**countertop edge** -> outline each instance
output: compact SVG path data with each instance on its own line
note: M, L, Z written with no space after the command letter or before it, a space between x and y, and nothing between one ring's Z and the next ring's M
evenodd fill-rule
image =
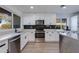
M9 33L11 34L2 35L0 38L0 42L4 40L7 40L16 36L20 35L22 33Z

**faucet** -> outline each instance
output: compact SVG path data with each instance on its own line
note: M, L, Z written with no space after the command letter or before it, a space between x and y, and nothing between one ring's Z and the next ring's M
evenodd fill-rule
M17 29L15 27L15 33L17 33Z

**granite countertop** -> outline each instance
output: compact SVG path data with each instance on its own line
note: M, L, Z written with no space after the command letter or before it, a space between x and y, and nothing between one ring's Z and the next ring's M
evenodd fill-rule
M21 34L22 33L12 33L8 34L2 35L0 37L0 41L7 40L11 38Z
M74 39L79 40L79 33L75 32L77 33L70 32L68 33L60 33L60 35L61 35Z

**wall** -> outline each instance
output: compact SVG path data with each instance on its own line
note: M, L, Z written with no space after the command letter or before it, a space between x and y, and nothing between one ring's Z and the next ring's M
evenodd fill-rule
M22 21L23 25L35 25L35 20L45 20L45 25L55 25L56 21L56 14L48 13L38 13L40 14L36 13L37 14L33 13L35 14L25 14L23 17L23 23Z

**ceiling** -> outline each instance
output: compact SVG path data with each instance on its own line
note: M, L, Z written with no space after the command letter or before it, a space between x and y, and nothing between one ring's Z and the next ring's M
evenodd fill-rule
M50 13L63 14L71 14L75 12L78 12L79 10L79 5L66 5L67 8L64 9L59 6L61 5L11 5L11 6L16 8L22 12L25 13ZM34 9L31 9L30 6L34 6Z

